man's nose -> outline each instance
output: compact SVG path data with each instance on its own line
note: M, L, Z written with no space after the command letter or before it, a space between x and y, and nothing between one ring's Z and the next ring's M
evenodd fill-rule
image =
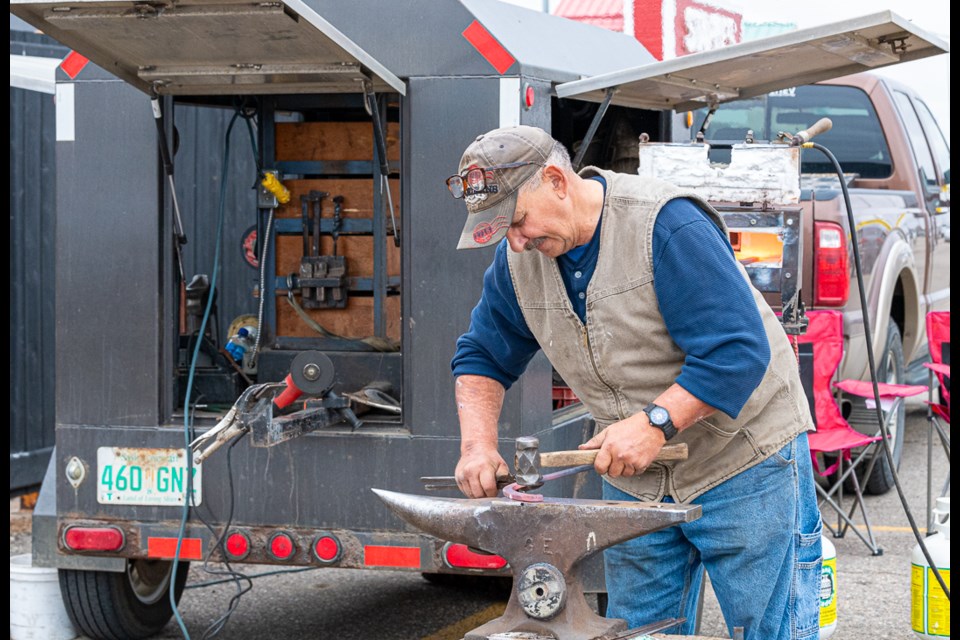
M519 253L524 251L526 245L529 239L515 227L511 227L507 232L506 237L512 251Z

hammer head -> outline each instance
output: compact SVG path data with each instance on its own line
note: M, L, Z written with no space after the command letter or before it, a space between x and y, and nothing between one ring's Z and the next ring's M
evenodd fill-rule
M539 438L531 436L517 438L516 442L515 469L515 478L518 486L528 489L535 489L543 484L543 477L540 469Z

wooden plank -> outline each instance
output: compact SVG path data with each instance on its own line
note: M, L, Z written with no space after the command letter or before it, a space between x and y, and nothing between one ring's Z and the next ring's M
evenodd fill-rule
M340 236L338 240L338 254L346 257L347 277L373 277L373 247L374 240L372 236ZM299 274L300 264L303 253L302 237L298 235L294 236L285 235L276 237L276 275L285 276L291 273ZM400 249L394 245L392 238L388 237L386 242L387 260L387 276L400 276ZM320 255L333 255L333 237L321 236Z
M322 217L332 219L334 210L333 195L344 195L342 214L344 218L373 218L373 182L368 179L355 179L285 180L284 185L291 191L291 200L277 209L275 215L279 218L289 218L300 219L302 215L300 197L312 190L328 192L332 197L324 199L321 212ZM348 276L373 277L373 236L340 236L338 240L338 254L347 257ZM274 246L276 251L276 274L299 273L299 264L303 253L302 236L279 236ZM400 249L395 246L392 236L387 237L387 276L400 276ZM399 211L399 180L390 180L397 224L401 226ZM332 255L333 249L332 236L323 235L321 239L321 255Z
M347 338L362 338L374 335L373 297L349 297L346 309L330 309L306 310L309 316L328 331ZM317 337L317 333L302 320L283 295L276 298L277 320L276 335L284 337ZM387 334L390 339L400 340L401 315L400 296L390 296L386 299L387 323Z
M342 216L346 218L373 218L374 185L372 179L368 177L355 179L317 179L283 180L283 184L291 192L291 199L287 204L279 206L275 211L275 216L279 218L301 218L302 207L300 197L307 194L312 190L330 193L330 197L324 199L322 203L322 217L332 218L334 210L333 196L344 195ZM394 207L394 213L399 225L400 217L400 185L398 179L393 178L389 181Z
M374 132L372 122L308 122L304 123L276 123L275 157L279 161L315 161L372 160L374 153ZM386 134L387 156L390 161L398 161L400 157L399 136L399 123L388 123Z

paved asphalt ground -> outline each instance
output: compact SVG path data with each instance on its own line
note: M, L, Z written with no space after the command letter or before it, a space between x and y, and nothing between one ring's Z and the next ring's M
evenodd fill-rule
M428 582L418 574L383 571L358 571L330 569L254 578L254 590L245 595L223 631L215 637L225 640L331 639L344 640L459 640L463 633L502 613L508 592L490 585L437 586ZM832 640L901 640L914 637L910 629L910 553L916 544L895 489L884 495L867 497L868 510L884 555L875 558L853 533L835 541L838 557L838 627ZM911 509L921 528L925 517L927 436L926 409L920 400L908 403L906 436L900 476ZM224 612L235 590L232 583L187 589L179 607L191 637L200 639L205 628ZM29 512L14 513L12 504L10 556L30 551ZM708 636L729 637L713 593L708 589L701 633ZM938 447L934 452L934 487L941 487L948 470L945 454ZM175 621L171 621L157 638L171 640L184 637ZM212 579L196 563L190 573L190 585ZM248 574L270 571L275 567L243 566ZM754 516L745 504L745 517Z

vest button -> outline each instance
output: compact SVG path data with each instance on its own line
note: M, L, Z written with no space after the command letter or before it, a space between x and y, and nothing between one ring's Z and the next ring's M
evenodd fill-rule
M579 299L581 299L581 300L585 298L585 294L584 292L580 292L578 295Z
M575 278L579 278L578 279L582 277L582 272L580 271L576 271L574 274Z

